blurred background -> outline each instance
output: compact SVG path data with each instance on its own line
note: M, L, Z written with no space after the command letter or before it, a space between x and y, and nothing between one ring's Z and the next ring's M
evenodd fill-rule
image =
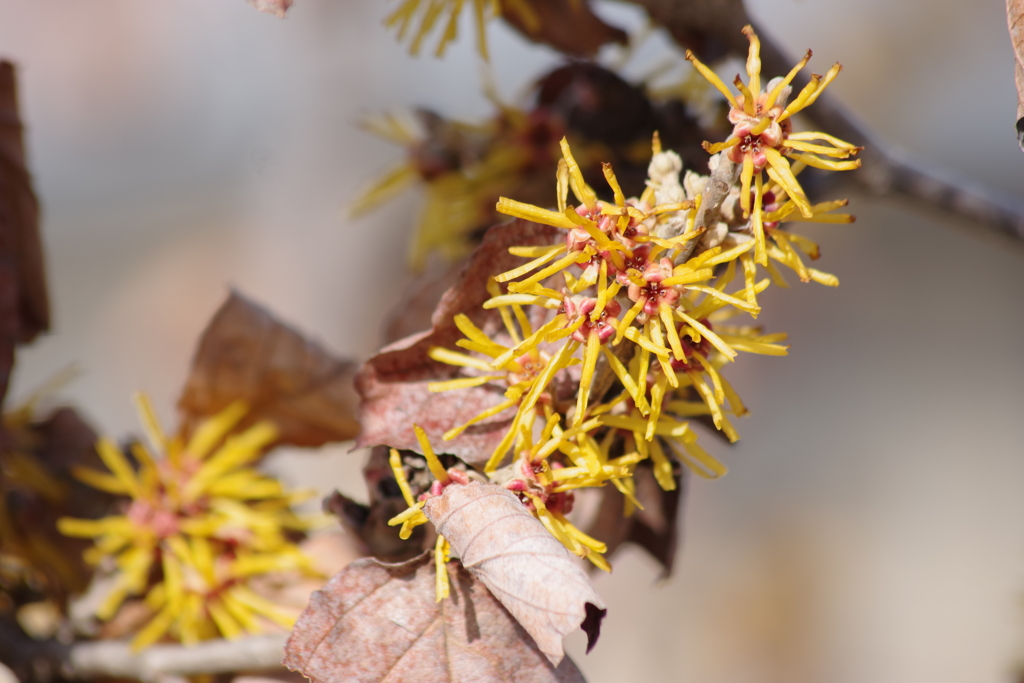
M824 248L820 268L841 277L838 291L809 284L765 293L763 324L792 336L789 358L748 357L737 363L730 378L753 412L737 425L744 439L732 450L707 442L732 470L724 480L690 485L677 574L660 584L654 561L629 549L616 556L614 574L596 579L610 609L601 641L589 656L575 638L569 649L591 683L685 681L708 683L996 683L1016 680L1024 648L1024 248L979 235L969 222L916 202L851 195L856 225L804 227ZM401 158L400 150L357 129L360 116L419 104L467 120L490 115L469 24L444 59L410 58L381 24L394 2L299 0L285 21L252 10L243 0L0 0L0 57L17 62L30 165L43 206L43 230L55 323L52 334L20 353L11 398L15 402L72 363L83 371L59 396L80 408L102 432L119 437L138 431L129 394L146 389L169 425L198 333L233 285L341 356L363 359L378 348L383 318L413 283L404 266L404 246L419 205L414 192L355 222L344 211L366 185ZM817 72L839 59L846 69L829 90L889 148L972 184L1024 202L1024 156L1015 144L1013 64L1003 5L945 0L749 0L748 7L761 26L795 57L811 46ZM504 98L514 100L559 57L491 23L492 67ZM289 453L273 461L294 483L333 486L364 500L360 455L342 447L319 453ZM598 9L625 26L639 26L640 12L608 2ZM656 35L637 59L661 60L669 43Z

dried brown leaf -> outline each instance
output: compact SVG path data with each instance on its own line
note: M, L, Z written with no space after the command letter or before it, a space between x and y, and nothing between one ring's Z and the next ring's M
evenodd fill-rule
M91 544L84 539L72 538L59 533L56 526L57 519L64 516L95 518L107 512L114 497L83 484L72 475L75 466L101 467L101 462L94 448L97 434L71 408L59 408L44 419L36 420L30 416L7 414L0 439L0 528L0 549L25 560L37 576L30 582L35 590L62 603L69 594L82 591L88 583L93 569L82 560L82 553Z
M355 367L353 363L335 358L322 348L272 316L268 311L236 292L232 292L227 300L216 313L201 337L188 380L178 404L188 427L219 412L236 400L245 400L251 408L242 426L262 420L272 420L280 430L279 443L310 447L352 439L360 429L354 415L357 400L352 383Z
M596 641L605 611L604 604L575 558L526 508L516 495L497 485L472 482L466 485L452 484L441 495L428 499L423 511L438 530L451 544L453 552L461 558L463 565L493 593L534 639L542 652L557 666L564 655L561 639L578 628L583 628L588 634L588 650Z
M436 540L436 535L430 533L429 525L417 526L408 539L401 539L399 526L391 526L387 522L408 507L403 492L396 480L390 463L389 448L382 446L372 448L362 471L368 494L368 505L364 505L336 491L323 500L323 511L336 515L345 531L360 543L362 554L371 556L384 562L400 562L408 560L418 555ZM407 473L407 481L411 486L414 497L427 490L433 480L422 457L409 451L401 451L402 458L408 463L417 461L424 466L421 472L411 471Z
M489 592L455 561L448 564L452 595L438 604L435 599L436 572L430 553L402 564L383 564L371 558L356 561L333 578L322 590L316 592L299 620L286 647L284 666L299 671L316 683L411 683L583 683L583 677L568 657L555 669L518 623Z
M1024 0L1007 0L1007 14L1009 30L1015 58L1015 82L1018 95L1017 118L1016 126L1019 146L1024 150Z
M480 305L490 297L485 285L491 276L522 264L524 259L508 254L509 246L549 245L564 237L564 232L556 228L518 220L511 223L491 228L454 286L445 293L434 312L431 330L408 337L385 348L362 366L354 382L361 398L359 417L362 430L356 442L359 447L383 445L402 449L421 450L412 427L415 422L423 428L439 452L451 453L474 465L485 463L501 440L512 418L512 411L507 411L471 427L451 441L442 441L442 435L451 428L463 424L483 411L504 401L503 388L487 385L476 388L434 393L429 390L428 383L459 377L459 368L434 361L427 354L430 347L439 346L463 352L455 343L463 336L453 322L454 315L462 313L487 334L501 330L500 316L496 310L483 310Z
M362 504L336 491L324 499L324 510L336 515L345 530L361 543L362 554L371 556L386 562L396 562L408 560L422 552L426 528L422 526L415 528L408 539L402 539L399 533L400 527L387 525L389 520L403 511L408 507L403 498L399 497L386 498L369 505Z
M433 312L444 294L456 283L464 268L463 264L452 264L439 273L428 273L418 279L395 308L389 312L384 324L384 343L389 344L431 328Z
M15 70L12 63L4 61L0 63L0 402L5 394L13 365L15 346L30 342L40 333L49 330L50 316L39 227L39 208L26 166L22 134L23 130L18 111Z
M294 0L246 0L250 5L259 11L275 15L279 18L284 18L289 8L294 4Z
M627 34L622 30L607 24L591 11L587 3L580 0L532 0L526 3L530 12L525 11L518 3L502 3L502 16L508 23L531 41L546 44L564 53L578 57L592 57L601 46L611 42L625 44L628 40Z

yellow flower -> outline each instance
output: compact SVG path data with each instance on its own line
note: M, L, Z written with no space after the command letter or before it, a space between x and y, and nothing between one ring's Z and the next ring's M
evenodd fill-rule
M567 230L565 242L547 247L517 247L510 250L512 254L534 258L528 263L494 277L496 282L508 282L508 293L492 297L483 307L536 305L559 311L543 329L499 355L492 355L491 367L498 369L512 357L535 350L540 344L566 338L564 345L553 356L565 366L578 348L584 349L574 425L584 420L599 356L603 356L643 416L651 414L652 426L657 419L646 393L651 355L661 368L653 386L661 400L667 387L681 386L672 363L709 364L702 354L693 355L692 348L707 341L725 360L733 360L738 352L713 331L705 318L726 305L756 316L760 310L755 296L768 285L768 280L755 282L753 261L744 261L744 288L730 295L724 291L736 272L735 263L750 252L752 243L715 247L674 266L674 253L702 233L691 225L702 198L684 201L678 181L678 167L669 160L670 174L660 175L639 200L626 200L610 165L604 165L604 175L614 194L614 203L601 202L584 181L567 141L562 140L562 157L556 177L558 208L557 212L503 198L497 203L500 212ZM524 401L510 431L489 465L489 471L500 462L532 404ZM618 345L624 337L639 346L629 370L609 347ZM652 176L666 159L656 135L653 146ZM731 430L717 405L711 403L716 425ZM561 273L566 286L557 291L548 287L548 279ZM706 284L720 264L727 267L713 287ZM536 381L532 392L540 392L556 370ZM632 304L627 310L616 300L621 291ZM579 208L567 204L570 188L580 203ZM573 265L584 269L578 279L568 271ZM721 384L713 367L710 371L716 389ZM654 203L656 197L672 199L664 203ZM669 187L674 177L675 193Z
M95 488L127 498L123 513L95 520L62 518L57 525L65 535L95 539L95 545L86 552L86 560L94 564L113 556L117 570L113 585L95 613L102 621L113 618L127 596L142 595L155 616L136 635L132 646L143 648L169 635L187 644L221 635L230 639L261 630L265 619L290 628L294 616L254 592L247 584L251 577L275 571L296 569L314 574L309 561L289 539L289 534L309 527L289 509L301 497L285 491L280 482L250 467L277 437L277 427L265 421L233 435L232 431L248 408L239 401L200 425L189 438L165 436L145 395L136 396L140 414L154 452L137 442L130 445L134 465L112 441L101 438L96 447L109 472L78 467L74 475Z
M548 325L558 326L545 337L538 335L518 345L513 352L522 353L545 341L568 336L576 345L585 344L576 423L582 420L600 348L615 334L621 306L615 298L623 286L642 280L642 268L662 251L678 248L698 233L691 232L666 240L648 234L661 216L692 208L691 202L675 202L643 210L653 196L653 190L639 200L626 200L610 164L603 164L604 175L614 194L614 203L601 202L585 182L567 141L563 137L561 144L563 158L559 163L556 178L558 211L553 211L501 197L496 208L501 213L566 229L565 243L548 247L511 249L513 255L534 256L530 262L494 277L497 282L508 282L509 294L492 298L484 307L531 304L557 309L560 314ZM560 292L546 288L544 280L562 272L566 286ZM570 188L581 204L577 208L566 204ZM583 272L578 279L566 270L573 265L582 266ZM596 288L595 296L586 296L584 291ZM530 274L524 280L514 279Z
M444 434L445 441L454 438L468 427L518 405L517 413L501 444L497 447L485 471L495 469L517 435L521 423L532 424L532 416L538 409L546 415L551 413L551 401L545 390L557 371L580 362L571 357L572 350L561 350L552 355L538 348L542 342L556 339L565 319L562 314L535 330L514 294L512 304L500 305L509 298L501 295L497 283L491 280L488 289L494 297L485 304L485 308L497 308L513 346L508 347L493 341L464 315L455 315L454 322L466 337L456 342L458 346L491 358L490 363L477 356L472 356L441 347L432 347L428 355L434 360L483 374L430 383L429 390L436 392L463 389L493 383L504 384L506 400L482 412L463 424L453 427ZM529 297L530 304L537 297Z
M649 416L645 435L648 442L653 438L663 402L685 397L690 386L704 403L717 428L723 430L731 442L740 438L725 415L725 401L729 403L735 416L747 413L738 396L720 372L721 367L735 358L739 352L778 356L787 355L787 347L777 344L786 339L786 334L762 335L754 328L729 326L720 324L741 311L753 314L757 307L745 307L740 297L745 295L752 299L768 286L768 279L755 282L749 278L747 287L733 295L708 296L701 290L686 292L680 303L690 321L676 321L674 336L679 346L677 354L674 343L666 345L657 317L645 324L646 337L630 327L627 332L642 344L629 372L635 379L639 394L643 394L645 386L650 386L650 396L644 401L635 401L642 414ZM716 280L714 290L721 293L735 277L737 269L733 259ZM748 250L741 255L749 263L748 274L754 267ZM654 370L649 371L652 354L659 363ZM688 410L682 415L687 417L699 414ZM704 253L714 256L718 247ZM673 330L666 323L665 330Z
M500 195L530 184L535 169L555 162L547 140L561 135L564 127L556 115L542 109L528 113L507 105L501 105L497 117L479 125L450 120L429 112L417 111L415 117L387 114L366 118L362 124L367 130L405 148L406 159L375 182L352 206L351 215L358 215L377 206L413 185L421 185L424 194L423 203L408 254L410 265L414 270L422 270L429 255L436 252L451 262L464 257L472 247L472 233L495 223L494 202Z
M439 495L445 486L452 482L454 477L459 477L459 483L468 483L465 473L457 470L445 470L436 455L423 429L414 424L414 431L429 469L435 480L430 493L420 496L419 502L414 499L408 482L399 452L394 448L390 449L389 463L408 508L387 522L391 526L401 525L400 538L408 540L414 528L429 521L422 509L428 495ZM447 572L447 563L449 559L450 543L439 533L435 546L436 584L436 602L448 597L450 591L450 584Z
M664 414L656 418L656 438L644 437L647 422L632 405L628 394L624 392L613 400L590 408L583 423L564 427L565 415L549 410L537 439L533 427L522 427L516 445L516 460L508 467L490 474L491 480L516 494L531 513L570 551L606 571L612 570L604 556L607 545L580 530L567 517L573 508L575 490L612 484L626 497L626 515L643 508L637 497L633 477L637 464L649 458L653 460L655 477L665 490L675 489L674 466L669 456L674 454L701 477L716 478L725 474L727 468L697 445L697 436L686 423ZM413 426L428 466L436 479L430 490L414 499L399 452L391 449L390 465L409 508L390 520L389 525L401 525L400 537L409 538L413 528L428 521L422 509L426 500L441 493L448 484L468 482L467 474L454 469L444 470L422 429ZM446 540L439 538L435 551L439 579L437 593L438 602L448 595L448 584L444 566L450 550ZM671 446L666 453L662 440Z
M723 411L727 399L737 416L746 413L739 398L718 369L742 352L766 355L787 355L786 347L777 344L787 335L763 335L748 328L720 326L718 321L725 320L737 311L749 312L760 309L741 298L748 290L741 290L737 296L724 294L723 290L736 277L736 260L729 262L713 288L701 286L676 298L666 315L650 315L640 328L630 326L642 305L636 305L621 319L615 318L621 309L613 299L605 308L615 313L606 320L609 329L618 329L616 341L624 337L636 343L637 349L627 367L604 342L608 341L585 314L578 317L573 325L571 315L562 312L548 324L557 326L554 333L563 336L571 333L570 341L555 356L560 359L566 354L570 357L583 343L584 357L574 422L577 426L587 413L586 395L590 388L598 353L602 353L640 415L647 416L648 422L643 432L647 442L654 439L664 400L691 385L706 405L715 425L734 442L739 438ZM572 313L577 305L564 291L556 294L537 295L532 303L551 308L561 301L560 310ZM488 472L498 464L511 442L514 431L533 421L523 421L521 413L488 467ZM517 353L546 339L539 335L534 341L521 343L507 354ZM693 260L713 261L722 251L716 247ZM768 279L753 284L749 290L751 297L768 286ZM554 375L547 375L533 386L539 392ZM495 301L508 301L513 294L488 300L484 306L493 306ZM584 303L593 307L593 300L583 298ZM590 326L588 333L580 321Z
M564 430L560 426L562 415L554 413L549 415L538 442L534 443L529 429L524 429L517 461L503 485L518 496L527 508L557 539L578 556L587 558L606 572L611 568L600 554L607 551L607 546L576 528L565 516L572 510L573 499L572 490L590 486L600 486L611 480L629 499L635 501L631 478L633 467L641 458L634 454L609 459L608 454L608 439L599 445L588 432L601 428L598 419L591 419L580 426ZM454 469L444 470L424 432L417 424L413 426L428 466L435 479L430 491L414 500L398 450L391 449L390 462L395 478L409 508L388 521L391 526L401 525L400 536L408 539L413 528L428 521L422 510L425 501L431 496L440 495L450 483L465 483L469 481L465 473ZM440 535L434 550L438 575L437 602L448 596L449 588L445 566L450 548L446 540ZM550 463L549 458L558 451L565 454L578 466L566 468L560 462Z
M768 177L787 192L796 209L806 219L811 219L815 214L790 165L790 158L809 166L830 170L850 170L860 166L860 160L850 160L861 148L821 132L792 133L791 116L811 105L843 69L838 62L823 77L814 73L809 84L787 105L793 78L810 61L811 51L784 77L773 79L762 89L759 39L749 25L742 29L750 44L746 66L748 81L745 85L738 75L734 81L738 94L734 95L715 73L700 61L688 50L685 56L726 98L731 106L728 119L735 126L728 140L721 143L704 143L710 153L725 152L731 161L742 166L741 174L740 203L745 217L750 217L755 243L755 261L766 266L768 258L764 235L762 198L764 191L763 171L767 172Z
M571 285L573 294L596 284L602 261L609 264L608 277L636 269L632 260L634 247L651 242L662 250L680 249L685 243L700 234L691 230L668 239L662 239L650 233L660 222L670 220L693 207L693 202L684 200L651 206L656 192L651 187L638 199L627 200L610 164L602 164L604 176L614 195L614 202L602 202L586 183L567 140L564 136L560 143L562 155L556 174L557 211L546 209L501 197L495 207L499 213L568 230L565 244L536 249L538 256L530 262L496 277L497 282L505 282L533 272L525 281L512 283L509 288L512 292L527 291L531 286L574 264L588 264L582 277ZM569 190L581 204L577 208L567 203ZM656 155L662 150L656 134L653 147ZM561 257L542 269L536 270L557 257Z
M820 257L820 250L817 244L806 237L781 230L781 224L793 221L839 224L852 223L856 218L849 214L833 212L848 205L848 200L838 200L818 203L810 207L812 216L808 217L800 215L796 203L788 197L784 188L773 183L766 187L763 196L764 211L763 222L764 233L776 243L767 247L767 254L769 258L795 271L802 282L814 281L829 286L838 286L838 280L835 276L806 266L799 254L800 251L814 261ZM775 283L783 287L787 286L783 278L769 261L766 266ZM794 174L798 174L805 166L801 161L793 165Z
M668 414L677 410L687 416L700 415L702 411L691 411L692 405L682 401L660 404L657 414L644 418L634 406L630 408L625 402L621 404L624 409L613 410L601 416L601 425L611 428L609 434L617 430L625 436L625 450L636 454L637 462L650 457L654 465L653 471L657 481L664 490L673 490L675 486L672 464L662 445L662 439L675 446L671 451L695 473L704 478L715 479L727 473L727 468L697 444L697 436L689 427L688 423ZM635 506L639 505L630 493L626 499Z

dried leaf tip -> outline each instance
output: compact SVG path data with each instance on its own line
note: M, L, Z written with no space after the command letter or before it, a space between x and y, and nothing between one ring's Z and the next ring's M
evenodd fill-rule
M1015 81L1017 93L1017 113L1016 130L1019 147L1024 151L1024 0L1007 0L1007 18L1012 47L1014 52L1015 74Z
M585 605L586 616L580 627L587 634L588 642L586 650L587 655L591 651L596 644L600 633L601 624L607 613L607 609L601 608L594 604L588 602Z

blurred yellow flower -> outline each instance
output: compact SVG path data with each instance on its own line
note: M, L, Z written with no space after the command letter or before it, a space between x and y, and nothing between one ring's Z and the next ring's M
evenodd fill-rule
M280 482L257 471L251 466L277 437L277 427L264 421L238 433L231 433L248 409L239 401L201 424L186 441L182 435L166 438L145 395L135 397L153 452L137 441L129 446L136 464L132 464L119 447L104 437L96 447L109 472L78 467L74 475L95 488L126 498L123 513L95 520L63 518L57 523L64 535L95 538L95 545L86 552L86 560L95 565L113 557L117 577L95 613L102 621L114 618L127 596L141 596L155 615L134 637L133 647L142 648L168 636L187 644L216 637L236 638L247 632L260 632L266 619L288 629L294 616L254 592L248 584L251 577L275 571L295 569L315 575L310 562L288 536L310 526L291 511L291 505L303 496L285 492Z

